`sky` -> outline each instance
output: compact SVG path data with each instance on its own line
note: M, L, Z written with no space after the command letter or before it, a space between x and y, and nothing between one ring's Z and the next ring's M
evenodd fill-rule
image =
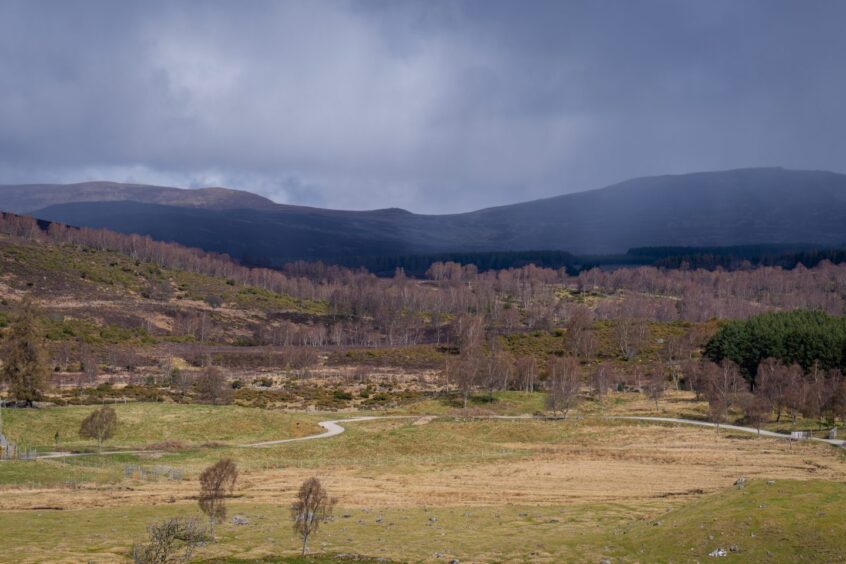
M456 212L603 187L632 177L759 166L846 171L846 32L846 2L839 0L577 0L267 1L3 1L0 5L0 184L108 180L186 187L223 186L263 194L278 202L348 209L401 207L422 213Z

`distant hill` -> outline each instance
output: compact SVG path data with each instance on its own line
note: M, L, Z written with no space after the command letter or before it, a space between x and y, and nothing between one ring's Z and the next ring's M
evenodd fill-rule
M48 184L0 185L0 201L3 211L15 213L29 213L49 206L70 203L93 202L128 201L174 206L213 209L231 209L238 208L263 209L271 209L277 204L266 198L249 192L219 188L207 188L190 190L177 188L137 184L126 184L111 182L97 181L72 184Z
M104 227L118 231L140 233L230 255L253 264L278 265L289 260L490 251L560 250L578 254L625 253L629 248L668 246L717 247L744 245L789 245L806 244L836 246L846 244L846 175L828 172L759 168L634 179L601 189L459 214L421 215L401 210L343 211L277 204L253 194L222 189L189 190L104 183L64 186L0 186L0 208L79 226Z

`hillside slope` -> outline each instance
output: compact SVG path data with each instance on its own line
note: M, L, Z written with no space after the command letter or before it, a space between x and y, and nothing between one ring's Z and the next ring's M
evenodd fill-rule
M234 282L230 279L184 270L168 268L134 259L122 253L77 245L31 240L0 234L0 328L22 296L30 295L48 317L47 336L52 342L83 340L90 344L218 343L227 344L250 338L258 327L269 327L290 320L298 321L320 319L325 309L325 304Z
M766 168L639 178L602 189L460 214L420 215L401 210L341 211L278 204L236 191L206 202L188 197L198 191L155 192L156 196L139 196L140 188L116 188L106 201L79 200L78 196L56 187L66 200L37 208L21 210L23 188L0 188L0 209L18 209L46 219L70 224L146 234L156 238L225 253L252 263L277 265L289 260L456 251L563 250L583 254L623 252L632 247L673 245L714 246L808 243L826 245L846 244L846 174Z

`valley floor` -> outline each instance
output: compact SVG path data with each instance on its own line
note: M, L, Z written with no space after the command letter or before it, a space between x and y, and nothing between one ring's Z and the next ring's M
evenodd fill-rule
M139 403L115 406L124 425L108 448L150 449L137 454L10 462L0 465L0 529L14 541L0 556L3 561L119 561L127 558L131 544L143 540L148 523L178 515L197 516L198 472L220 458L233 458L241 472L234 496L228 500L229 520L216 528L217 541L196 553L200 559L252 559L294 557L299 546L291 531L288 508L302 480L316 475L340 502L333 517L310 542L314 554L355 554L401 561L595 561L609 557L615 562L698 561L720 547L739 561L835 561L846 551L846 458L843 450L826 444L790 441L684 425L606 419L600 414L639 414L648 407L636 395L622 395L601 407L587 403L565 420L474 419L446 409L439 418L421 416L440 407L434 399L403 410L414 417L351 422L343 434L326 439L286 443L260 448L242 448L243 443L303 436L322 431L315 423L340 415L289 413L248 408ZM32 443L46 445L56 426L71 430L90 408L66 407L37 410L7 410L7 427L33 426ZM499 394L490 411L515 414L541 400L518 392ZM678 392L662 403L663 414L684 415L702 411L692 397ZM247 518L245 526L231 523L234 514ZM81 441L67 445L78 450L91 446ZM741 476L748 480L743 487L733 485Z

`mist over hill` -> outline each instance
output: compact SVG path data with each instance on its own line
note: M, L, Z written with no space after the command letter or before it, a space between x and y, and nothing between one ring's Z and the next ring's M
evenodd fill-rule
M252 193L218 188L191 190L100 182L69 185L0 186L0 209L73 225L108 228L119 232L146 234L158 239L225 253L248 263L278 265L289 260L452 252L560 250L581 254L621 253L633 247L668 246L704 247L770 244L798 244L839 245L846 243L846 175L828 172L761 168L637 178L601 189L458 214L420 215L396 208L368 211L344 211L278 204Z

